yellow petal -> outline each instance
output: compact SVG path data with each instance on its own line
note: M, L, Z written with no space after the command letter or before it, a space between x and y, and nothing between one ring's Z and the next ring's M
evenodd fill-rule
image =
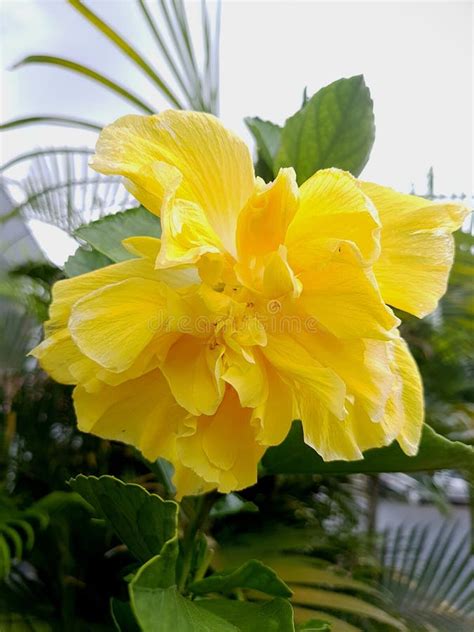
M298 206L299 196L295 173L292 168L280 170L274 181L257 189L244 208L239 216L237 231L237 244L239 259L248 259L254 256L259 256L277 250L280 245L284 243L287 228L295 213Z
M377 208L382 225L380 257L373 268L383 297L386 303L420 317L432 312L446 289L447 282L454 255L454 243L451 234L461 226L469 211L465 206L452 203L438 204L415 196L398 193L391 189L370 183L361 183L362 188Z
M176 198L193 202L202 208L209 222L229 252L235 253L235 234L238 215L252 193L254 186L254 176L252 160L248 148L240 139L224 128L216 118L208 114L192 112L180 112L170 110L151 116L127 115L101 131L92 167L103 173L123 175L135 185L134 194L144 201L153 212L160 212L163 198L174 186L170 172L157 175L154 171L155 163L165 163L178 170L182 177L175 194Z
M394 393L392 397L398 399L398 405L402 412L401 429L397 439L404 452L410 456L417 455L424 419L424 409L423 386L417 366L404 340L400 338L394 342L394 352L395 370L400 378L401 384L400 390Z
M279 373L282 377L291 382L295 392L295 397L298 401L301 392L306 391L312 393L315 399L320 402L322 406L328 409L339 418L343 418L345 413L344 409L345 387L344 382L330 369L324 367L315 359L291 335L282 334L278 335L268 335L268 344L261 351L268 361Z
M162 367L163 372L168 381L171 390L178 403L194 415L206 414L211 415L216 411L222 399L224 391L224 384L221 379L222 367L221 357L224 351L223 346L210 344L206 340L187 335L183 335L170 349Z
M277 445L283 441L289 432L292 422L298 415L296 411L293 392L289 384L285 383L279 374L268 362L263 360L266 374L267 392L267 399L254 409L252 418L259 429L257 439L259 443L266 446Z
M87 295L74 304L68 326L74 341L82 352L106 369L119 372L128 369L160 329L167 315L166 286L155 281L132 278L97 290Z
M301 345L322 365L333 370L345 383L349 394L357 398L361 406L373 420L380 419L384 412L387 400L392 390L394 379L391 367L392 355L392 342L364 339L342 340L326 332L321 331L311 332L306 332L299 333L297 338Z
M251 424L251 409L242 407L234 390L228 386L222 403L214 415L195 418L195 433L177 438L177 448L179 457L184 465L194 470L198 475L216 486L218 490L224 493L247 487L255 483L257 479L257 464L265 450L255 441L255 431Z
M195 267L185 268L176 268L164 270L155 270L154 261L146 258L123 261L82 275L56 282L52 290L52 301L49 312L49 319L45 324L45 333L48 335L66 327L69 319L72 307L77 301L94 291L109 285L114 284L132 278L140 278L163 282L173 288L181 288L196 284L199 280Z
M354 338L363 338L386 339L391 337L393 328L398 325L399 321L384 303L376 285L371 277L370 272L359 266L346 263L335 258L324 267L316 271L306 270L298 276L304 288L298 302L301 308L324 328L338 337L347 339Z
M196 262L200 256L206 253L219 253L223 248L219 239L211 227L202 208L196 204L185 200L171 200L169 204L165 204L162 211L162 246L156 261L158 267L163 267Z
M173 483L176 489L176 500L179 501L185 496L192 495L199 495L215 489L216 485L215 483L209 483L199 476L190 468L184 466L177 460L173 462L174 468Z
M259 355L253 354L251 358L246 355L237 352L229 348L227 349L223 358L225 369L222 375L222 379L233 386L239 397L242 407L247 407L254 408L264 402L268 396L268 388L266 372Z
M82 360L84 356L73 341L68 331L65 329L58 331L46 339L29 353L39 360L41 366L55 381L65 384L77 384L77 379L71 371L71 366ZM89 359L89 379L94 379L98 365Z
M292 269L298 272L305 267L304 262L305 253L313 249L312 242L324 239L335 239L349 241L356 245L364 259L372 262L378 256L380 226L376 211L370 201L360 188L357 182L349 173L334 169L319 171L300 187L300 206L288 228L285 244L288 248L288 259Z
M122 244L130 253L139 257L142 257L150 259L154 262L159 254L161 247L161 239L148 236L133 236L122 240Z
M118 386L105 385L97 392L89 393L79 385L74 391L74 401L79 429L110 440L117 440L135 446L151 461L159 457L172 458L175 453L175 440L181 424L188 413L177 405L160 370L154 370L139 378L128 381Z
M263 294L268 298L281 298L288 294L297 297L301 292L301 282L296 278L287 262L286 249L281 245L278 250L270 254L265 264L263 276Z

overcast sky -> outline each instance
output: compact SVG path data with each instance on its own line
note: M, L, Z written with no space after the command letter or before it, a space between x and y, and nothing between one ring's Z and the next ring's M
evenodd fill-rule
M469 192L472 188L473 33L471 2L274 2L224 1L222 15L221 58L221 116L225 124L251 141L242 119L250 114L281 123L299 107L305 85L309 94L340 77L363 73L374 99L377 134L373 152L363 177L408 191L413 183L420 194L426 189L426 172L433 165L438 193ZM40 53L63 56L95 68L131 87L159 110L167 106L146 79L63 0L2 0L1 53L2 120L39 113L74 115L106 123L132 110L130 105L88 81L59 69L34 66L9 72L7 68L27 54ZM88 5L129 39L153 63L161 67L158 52L134 0L89 0ZM95 134L78 130L41 126L6 132L0 137L2 162L34 146L69 145L94 145ZM188 2L191 29L200 29L199 3Z

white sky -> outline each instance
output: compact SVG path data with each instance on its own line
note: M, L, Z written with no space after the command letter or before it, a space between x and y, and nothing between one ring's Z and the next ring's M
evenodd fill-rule
M375 147L363 177L408 191L413 183L418 193L425 192L427 169L434 166L436 191L443 193L472 191L473 155L473 6L471 2L362 2L270 1L250 2L223 0L221 46L221 116L225 124L251 141L242 119L251 114L281 123L299 107L305 85L309 94L340 77L363 73L374 99L377 130ZM106 123L132 110L131 105L85 79L56 68L33 66L14 71L5 70L25 55L36 53L64 56L93 67L127 85L160 110L167 106L145 77L63 0L1 0L1 120L40 113L72 115ZM153 63L162 69L158 52L134 0L87 0L89 6L130 40ZM58 145L93 146L95 134L67 128L39 126L5 132L0 137L2 162L32 147ZM199 3L187 2L192 29L200 29Z

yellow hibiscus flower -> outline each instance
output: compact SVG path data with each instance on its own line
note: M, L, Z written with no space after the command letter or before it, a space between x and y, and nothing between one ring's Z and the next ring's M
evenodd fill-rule
M200 113L168 111L156 116L125 116L101 131L92 165L100 173L122 175L129 190L151 212L161 217L162 238L132 237L123 242L135 258L56 283L44 342L32 352L57 381L75 385L74 400L80 430L135 445L150 461L162 456L173 463L179 496L215 488L223 492L244 488L256 482L258 462L267 447L283 441L294 418L302 419L305 441L325 459L360 459L364 450L397 441L409 456L417 452L423 418L422 386L415 363L397 330L399 323L389 305L422 317L433 310L445 289L453 255L452 232L461 226L468 209L456 204L438 204L355 179L351 174L333 168L317 172L298 189L293 168L281 169L275 180L267 184L255 175L248 147L212 116Z

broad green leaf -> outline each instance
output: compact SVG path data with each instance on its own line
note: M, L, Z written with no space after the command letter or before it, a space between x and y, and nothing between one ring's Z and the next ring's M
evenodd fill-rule
M285 473L296 473L300 474L309 473L334 474L429 471L452 468L473 470L474 466L474 448L463 443L451 441L439 435L425 423L418 455L413 457L406 456L396 442L387 447L369 450L364 455L364 459L357 461L338 461L324 462L316 452L304 443L301 422L294 422L293 426L284 442L278 446L270 448L266 453L263 459L263 465L267 474Z
M355 176L359 175L368 160L375 136L375 130L372 99L363 77L359 75L346 79L341 79L321 89L294 115L287 120L282 131L280 148L276 157L275 168L293 166L296 171L300 185L319 169L336 167L350 171Z
M160 552L165 544L176 537L178 505L173 501L164 501L157 495L148 493L143 487L133 484L126 484L111 476L96 477L80 475L69 482L73 490L80 494L83 498L93 506L99 516L107 520L110 526L138 560L145 562Z
M129 586L132 608L136 618L143 632L160 632L166 630L175 630L181 632L236 632L239 630L219 617L211 614L180 594L175 583L174 573L177 550L176 540L167 544L163 552L141 567Z
M80 246L67 260L64 265L64 271L67 277L73 277L101 268L114 263L110 258L94 249L87 249L86 247Z
M278 598L268 601L259 603L225 600L226 599L204 600L198 602L200 607L205 609L226 620L234 626L240 632L294 632L293 613L290 603L286 599Z
M282 128L279 126L269 121L265 121L257 117L246 117L244 121L255 139L259 158L264 162L272 176L276 176L275 160L281 141Z
M87 225L79 227L75 232L75 236L85 241L96 250L116 262L122 261L134 257L120 244L125 238L133 236L145 236L160 237L161 227L159 218L142 207L138 207L106 216Z
M317 619L312 619L300 625L296 626L296 632L330 632L331 628L330 624L324 621Z
M273 596L286 597L290 597L292 593L288 587L278 576L272 569L257 560L250 560L238 568L232 571L217 573L194 583L190 587L191 592L198 594L202 594L214 592L226 593L239 588L253 589Z
M140 629L131 608L130 603L122 601L116 598L112 598L110 602L110 606L112 618L118 632L140 632Z

